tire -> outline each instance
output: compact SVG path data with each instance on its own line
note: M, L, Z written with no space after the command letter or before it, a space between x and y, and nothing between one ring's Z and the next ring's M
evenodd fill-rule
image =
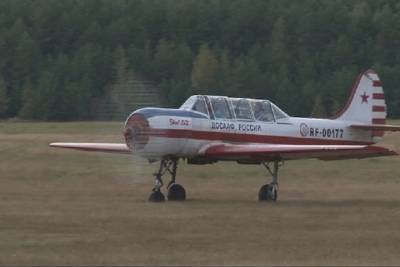
M161 202L165 201L165 197L164 195L161 191L157 190L158 191L153 191L150 196L149 199L150 202Z
M268 199L268 190L269 184L266 184L261 187L259 191L258 196L259 201L267 201Z
M168 189L168 194L167 196L169 201L182 201L186 200L186 194L185 190L183 186L179 184L172 184Z
M266 184L260 188L258 196L260 202L261 201L274 201L274 203L277 199L278 192L276 191L276 187L274 191L274 185Z

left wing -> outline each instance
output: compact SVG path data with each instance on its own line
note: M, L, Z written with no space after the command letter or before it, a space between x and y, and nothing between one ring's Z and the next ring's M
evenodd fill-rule
M287 160L297 159L316 158L324 160L332 160L356 158L360 158L399 155L394 151L383 147L358 145L292 145L262 144L258 145L252 144L216 144L203 149L203 155L208 158L217 159L260 161Z
M80 150L86 151L99 152L115 153L130 154L131 150L128 148L126 144L120 143L52 143L48 145L52 147L64 148Z

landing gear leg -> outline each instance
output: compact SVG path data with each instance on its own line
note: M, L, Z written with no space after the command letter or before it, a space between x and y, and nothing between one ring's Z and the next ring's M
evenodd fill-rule
M168 184L167 187L168 191L168 195L167 196L169 201L181 201L186 200L186 192L183 186L179 184L175 183L176 177L177 163L178 159L177 159L173 161L171 172L170 170L171 176L171 180Z
M158 172L154 174L156 178L155 185L151 194L148 201L155 202L161 202L166 199L161 191L161 187L163 186L162 176L167 172L171 175L171 181L167 184L168 192L168 200L186 200L186 193L184 188L180 185L175 183L178 158L174 158L170 159L165 159L161 160L159 170Z
M275 161L273 162L273 166L272 170L268 163L263 162L264 166L271 175L272 177L272 181L270 184L266 184L261 187L259 191L259 201L272 201L276 202L278 195L279 188L278 183L278 177L279 161Z
M161 202L165 201L165 197L163 193L161 192L161 188L163 185L162 177L165 172L165 160L162 160L160 163L159 171L156 173L154 175L156 179L155 180L155 185L149 198L149 201L152 202Z

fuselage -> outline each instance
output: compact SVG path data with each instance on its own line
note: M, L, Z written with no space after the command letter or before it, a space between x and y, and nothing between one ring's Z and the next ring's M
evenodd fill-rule
M207 113L197 111L183 105L180 109L154 108L143 108L132 113L128 118L125 124L125 140L134 153L146 158L155 160L172 155L177 157L190 158L200 157L208 145L219 143L240 144L287 144L330 145L369 145L375 142L368 131L353 129L348 126L353 122L338 120L291 117L284 115L275 116L280 110L274 112L275 104L271 106L273 117L267 121L255 119L255 112L249 113L249 117L244 119L237 115L238 111L232 111L233 115L229 118L220 118L210 113L214 111L209 103L205 103L210 107Z

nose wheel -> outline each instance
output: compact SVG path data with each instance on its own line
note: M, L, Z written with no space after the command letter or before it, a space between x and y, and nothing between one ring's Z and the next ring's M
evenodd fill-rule
M264 166L271 175L272 177L272 181L270 184L266 184L261 187L258 195L259 201L271 201L275 202L277 201L279 188L278 183L278 177L279 161L274 161L273 163L273 167L272 171L268 163L263 163Z
M168 172L171 176L171 180L167 186L168 192L167 196L169 201L182 201L186 199L186 192L183 186L175 183L177 167L178 162L179 158L175 158L171 159L165 159L161 160L160 165L158 172L153 175L156 177L155 181L155 185L149 198L149 202L161 202L165 201L165 197L161 190L163 184L162 177Z
M149 201L152 202L161 202L165 201L165 197L163 193L159 190L156 190L152 192L149 198Z

